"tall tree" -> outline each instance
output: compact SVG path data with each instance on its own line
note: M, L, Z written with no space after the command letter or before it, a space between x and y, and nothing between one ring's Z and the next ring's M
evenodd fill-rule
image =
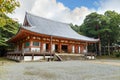
M108 49L108 53L110 56L110 47L108 46L111 46L116 43L117 43L118 39L119 41L120 33L120 26L119 28L120 24L120 14L116 13L118 12L112 11L106 11L104 15L105 15L106 18L107 16L108 24L108 28L110 29L108 33L107 31L107 35L108 41L107 40Z
M8 13L13 13L17 6L18 8L20 5L18 1L16 0L0 0L0 54L3 53L5 52L3 51L7 48L5 47L9 45L6 43L7 40L17 32L19 24L17 24L19 23L15 21L7 16Z
M97 38L100 38L102 46L108 46L108 53L110 56L110 46L111 46L116 43L119 38L120 34L120 26L119 28L120 24L120 14L119 14L114 11L106 11L104 15L99 14L95 13L96 12L90 14L87 16L86 17L82 26L80 27L82 27L81 30L86 36Z
M17 6L18 8L19 6L20 5L18 1L14 0L0 0L0 46L5 45L6 45L5 42L7 39L8 38L12 36L14 33L15 35L15 31L13 31L17 29L15 29L17 25L15 21L5 15L8 13L13 13L13 12ZM6 33L7 34L4 33L5 31ZM10 36L7 35L8 33L9 35Z
M17 7L21 6L20 5L18 1L16 0L0 0L0 12L5 13L13 13L13 12L16 8Z

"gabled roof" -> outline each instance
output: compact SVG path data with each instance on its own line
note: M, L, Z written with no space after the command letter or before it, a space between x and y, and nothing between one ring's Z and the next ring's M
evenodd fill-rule
M28 23L30 27L26 27L24 26L28 26L28 25L24 25L22 28L26 29L30 31L38 33L43 34L54 36L60 37L73 39L85 41L91 41L89 42L94 41L96 42L100 40L96 39L95 39L84 36L79 34L72 29L69 24L58 22L51 20L36 16L32 14L28 13L26 13L25 18L27 22Z

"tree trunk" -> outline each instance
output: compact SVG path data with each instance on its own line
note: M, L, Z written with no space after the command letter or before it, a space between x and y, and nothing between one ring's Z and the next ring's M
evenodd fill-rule
M105 54L105 45L104 47L104 56Z
M101 57L101 40L99 43L99 54Z
M108 54L110 57L110 41L108 39Z

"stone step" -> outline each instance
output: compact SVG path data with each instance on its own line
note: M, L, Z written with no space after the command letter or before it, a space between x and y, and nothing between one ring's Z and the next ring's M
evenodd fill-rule
M80 54L56 54L61 58L62 58L63 61L70 60L82 60L84 55Z

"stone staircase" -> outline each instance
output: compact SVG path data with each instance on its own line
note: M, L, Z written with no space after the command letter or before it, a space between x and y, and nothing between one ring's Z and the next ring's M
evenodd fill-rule
M61 53L59 54L55 54L60 57L62 61L73 60L82 60L84 55L82 54L75 54L65 53Z

